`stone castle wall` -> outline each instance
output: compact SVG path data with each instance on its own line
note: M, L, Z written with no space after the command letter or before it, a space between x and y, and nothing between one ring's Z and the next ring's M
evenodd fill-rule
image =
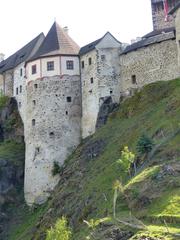
M63 76L45 77L41 79L30 81L27 86L27 103L28 101L26 112L27 119L25 125L26 156L25 171L25 198L28 204L37 203L41 203L45 201L50 192L58 182L58 177L52 177L52 171L54 162L58 162L61 166L69 155L77 146L80 142L81 109L80 78L78 75L74 76L65 75Z
M175 40L168 40L163 42L150 45L147 47L138 49L138 50L127 53L120 56L121 74L121 80L123 85L121 90L124 92L132 89L141 87L152 82L160 81L169 80L176 78L180 76L180 72L178 67L178 63L177 46ZM134 84L132 83L134 79Z

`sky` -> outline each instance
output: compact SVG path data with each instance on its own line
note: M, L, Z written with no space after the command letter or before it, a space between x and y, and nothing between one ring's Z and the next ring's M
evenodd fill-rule
M152 30L152 21L150 0L1 0L0 25L0 53L5 53L5 58L12 54L22 47L42 32L46 35L55 20L62 27L68 26L69 30L69 34L80 47L89 43L103 36L108 31L112 33L120 42L130 43L131 39L144 35Z

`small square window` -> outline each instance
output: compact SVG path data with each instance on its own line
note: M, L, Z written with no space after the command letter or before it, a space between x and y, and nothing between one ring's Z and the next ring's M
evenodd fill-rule
M91 56L88 60L89 65L93 64L92 63L92 61Z
M20 76L24 75L23 74L23 69L21 67L20 72Z
M66 68L69 70L73 70L74 68L74 62L72 60L68 60L67 62L66 60Z
M53 71L54 69L54 61L51 61L47 62L47 71Z
M36 74L37 72L36 65L32 65L31 70L32 70L32 74Z
M113 94L113 90L110 90L110 94Z
M90 80L91 84L93 84L94 80L92 76Z
M84 68L84 61L81 62L81 67Z
M18 95L18 88L16 88L16 95Z
M70 96L67 97L67 102L71 102L72 100Z
M20 85L20 93L22 93L22 85Z
M101 60L104 61L106 60L106 56L105 55L101 55Z
M132 84L137 84L136 77L136 75L132 75L131 78Z

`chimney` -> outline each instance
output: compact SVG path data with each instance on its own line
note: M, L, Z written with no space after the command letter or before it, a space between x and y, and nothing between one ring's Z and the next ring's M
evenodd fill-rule
M65 33L66 32L68 35L69 30L67 26L66 25L63 29Z
M0 62L2 62L4 60L5 54L1 53L0 54Z

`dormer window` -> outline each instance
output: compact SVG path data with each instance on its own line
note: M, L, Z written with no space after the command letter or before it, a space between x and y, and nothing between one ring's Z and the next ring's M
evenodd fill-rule
M32 70L32 74L36 74L37 73L37 69L36 65L32 65L31 70Z
M69 70L73 70L74 68L74 62L72 60L68 60L67 62L66 60L66 68Z
M54 69L54 61L48 61L47 64L47 71L53 71Z

